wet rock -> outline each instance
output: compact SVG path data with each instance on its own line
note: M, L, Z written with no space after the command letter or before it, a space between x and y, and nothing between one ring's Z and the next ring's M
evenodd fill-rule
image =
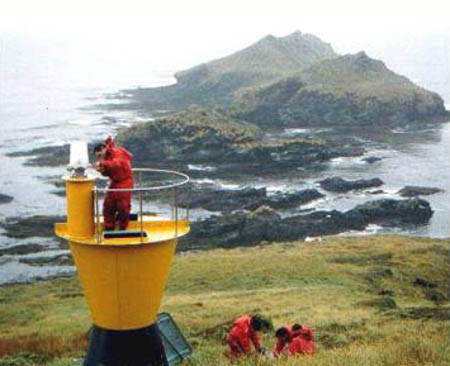
M61 277L73 276L76 272L76 268L73 266L33 266L15 261L10 261L0 267L0 286L9 284L24 283L31 283L40 280Z
M264 206L253 212L245 212L241 211L220 216L215 216L192 223L190 234L181 240L179 250L183 251L195 249L206 249L218 247L227 248L242 246L251 246L265 242L302 240L308 237L318 237L326 235L332 235L352 230L364 230L368 224L378 222L383 223L387 220L390 225L401 225L429 218L431 209L423 203L412 200L399 201L395 200L379 200L369 202L344 213L337 211L318 211L307 214L282 218L278 213L268 206ZM393 274L390 269L383 269L377 276L389 276ZM425 215L422 210L426 211Z
M11 196L3 194L0 194L0 204L3 204L11 202L14 198Z
M42 251L44 247L40 244L30 243L26 243L24 244L20 244L9 246L4 248L0 248L0 255L21 255L30 253L34 253Z
M65 265L69 265L73 266L74 264L70 251L71 250L57 250L53 251L48 251L37 253L30 254L22 257L18 258L19 262L32 265L58 265L60 266Z
M250 217L254 219L258 219L260 220L272 222L276 222L280 220L281 218L280 216L275 210L270 207L266 206L260 206L250 214Z
M203 208L210 211L221 212L230 212L239 209L246 209L251 210L263 205L267 197L267 193L265 188L258 189L249 187L243 187L245 188L234 190L228 190L212 188L195 188L190 194L190 208ZM189 202L187 193L183 192L179 200L180 207L186 207Z
M353 218L372 223L381 223L392 226L406 224L415 224L426 223L431 217L433 213L429 203L424 200L415 198L417 199L405 200L383 199L367 202L354 208L346 213L346 215L349 219Z
M31 158L24 165L37 166L49 166L53 167L57 166L66 165L69 163L69 145L64 145L62 146L51 146L33 149L28 151L20 151L7 154L8 156L13 157L26 157Z
M278 192L273 195L267 195L266 188L259 188L244 187L244 188L233 190L228 190L213 188L195 188L190 194L190 208L203 208L210 211L229 213L236 210L245 210L252 211L263 205L276 209L287 209L297 207L325 196L315 189L309 189L288 193ZM179 199L179 203L180 207L186 207L189 201L187 192L181 192Z
M373 191L372 191L367 192L372 195L376 195L386 193L382 190L375 190Z
M318 182L322 188L328 191L337 192L347 192L351 190L363 189L367 188L376 187L380 186L384 184L379 178L368 179L364 179L352 181L348 181L343 179L339 177L333 177L331 178L327 178L323 180Z
M13 238L42 237L50 237L54 236L53 224L57 222L63 222L66 220L64 216L47 216L38 215L25 218L19 217L8 218L5 222L0 222L0 226L6 230L6 236Z
M183 238L179 250L204 249L219 247L228 248L240 246L252 246L264 242L301 240L307 237L312 237L335 234L350 230L360 230L364 228L366 223L355 220L348 220L345 214L335 211L319 211L304 215L295 216L282 219L278 213L266 205L253 212L248 213L242 212L212 217L192 224L190 235Z
M430 187L410 186L405 186L405 187L398 191L398 194L403 197L413 197L421 195L431 195L436 193L443 192L443 190L438 188Z
M310 202L321 198L326 197L315 189L307 189L300 191L286 194L280 192L272 196L268 197L265 204L275 209L284 209L293 208Z
M370 157L366 157L361 159L363 161L369 164L372 164L378 161L382 160L382 158L381 157L371 156Z

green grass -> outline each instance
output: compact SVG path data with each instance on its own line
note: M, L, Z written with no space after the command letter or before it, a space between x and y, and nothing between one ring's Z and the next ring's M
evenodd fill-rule
M215 250L178 256L174 262L168 286L161 310L171 313L194 348L193 363L197 365L228 365L224 356L227 325L221 325L241 314L258 312L270 318L276 327L291 321L297 321L313 328L317 335L317 354L313 357L279 361L278 365L445 365L450 363L448 294L450 273L450 240L439 240L399 237L342 238L336 237L317 242L277 243L262 247ZM0 321L2 339L0 345L1 365L22 365L35 364L68 365L80 364L86 345L85 334L92 323L77 278L70 278L0 288ZM434 282L445 300L437 303L427 298L427 289L415 286L413 281L418 277ZM272 365L273 361L256 357L241 362L246 365ZM273 334L264 334L263 342L270 350L274 343ZM379 295L380 291L389 291L390 296Z

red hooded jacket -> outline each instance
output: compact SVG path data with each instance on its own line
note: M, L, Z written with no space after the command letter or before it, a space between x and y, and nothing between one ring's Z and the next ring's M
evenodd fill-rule
M290 343L288 348L289 353L293 355L296 354L313 354L315 351L315 347L314 340L315 336L313 332L310 328L304 327L300 330L300 334L293 339Z
M273 352L274 356L279 356L282 352L286 345L290 343L295 337L299 335L302 330L302 329L295 331L294 332L293 328L295 324L289 324L283 327L288 331L288 338L287 342L282 338L278 338L275 346Z
M251 326L251 316L245 315L236 319L232 328L227 337L227 341L231 348L237 345L242 352L243 353L247 353L251 352L251 348L250 341L251 341L256 349L260 349L259 338L257 333Z
M133 188L133 176L130 159L134 156L124 148L116 145L110 136L104 141L107 148L105 157L100 161L100 165L104 168L104 172L102 174L109 177L111 181L110 188Z

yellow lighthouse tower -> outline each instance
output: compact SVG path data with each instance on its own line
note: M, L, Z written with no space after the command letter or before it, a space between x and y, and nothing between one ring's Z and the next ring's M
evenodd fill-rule
M84 365L165 365L166 361L156 325L157 313L161 303L170 267L179 237L186 235L189 231L188 210L184 219L180 218L177 200L178 192L188 184L189 177L178 172L149 169L133 169L139 178L137 187L130 189L139 201L139 212L131 218L127 230L106 232L103 228L103 218L100 213L99 196L108 189L96 188L96 178L86 174L87 163L87 145L71 145L71 159L70 172L63 178L66 183L67 209L67 222L55 224L55 235L68 240L94 324ZM145 195L148 191L169 193L173 198L170 205L170 215L146 214L142 208ZM164 175L166 184L158 186L146 187L141 184L144 174ZM76 154L83 156L77 161Z

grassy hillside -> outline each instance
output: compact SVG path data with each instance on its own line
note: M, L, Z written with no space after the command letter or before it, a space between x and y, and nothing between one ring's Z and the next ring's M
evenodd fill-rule
M442 98L416 85L406 78L391 71L380 61L372 59L363 52L353 55L347 55L318 62L310 67L286 78L263 86L255 86L239 91L236 101L237 114L252 122L271 125L284 124L308 125L321 124L363 124L371 122L387 123L391 122L402 123L446 115Z
M154 88L142 88L134 90L127 90L126 93L133 96L133 103L130 107L135 107L147 109L153 112L157 109L181 110L193 104L207 107L232 103L233 92L241 88L277 79L290 73L297 72L312 65L316 62L337 56L329 45L313 35L295 32L290 35L279 38L269 35L244 49L222 58L198 65L187 70L177 72L175 76L177 83L169 86Z
M270 317L276 327L290 321L298 321L312 327L318 335L318 353L313 357L279 361L278 365L445 365L450 363L449 334L449 316L450 241L400 237L336 238L315 242L278 243L261 247L211 251L180 256L175 259L162 309L172 314L195 349L194 365L228 365L223 355L226 326L215 327L241 314L257 312ZM0 288L1 313L0 318L2 337L0 352L3 365L23 365L42 362L52 365L74 365L73 359L82 356L86 345L85 335L90 325L90 320L77 278L70 278ZM256 357L241 362L245 365L270 365L274 362ZM270 348L274 345L273 335L264 335L264 344Z
M287 36L279 38L269 35L252 45L231 55L215 60L175 74L178 83L191 82L202 84L219 81L221 79L226 79L225 75L229 78L232 74L239 75L247 75L255 81L260 81L269 80L287 73L295 72L308 67L319 61L330 58L337 57L329 44L325 43L315 36L310 34L303 34L297 31ZM198 74L202 74L203 78L197 78ZM241 79L241 84L245 81Z
M275 165L281 170L282 166L276 156L282 154L285 162L291 162L297 167L305 162L326 160L339 155L339 151L335 150L322 139L305 138L275 139L268 140L263 138L263 133L258 126L235 119L218 110L207 110L197 107L192 107L183 111L169 114L148 122L137 124L131 127L120 130L116 137L117 142L131 151L134 155L134 163L146 166L150 161L152 165L159 164L165 166L172 164L202 163L216 165L234 162L238 165L233 168L234 172L247 169L245 164L254 162L260 165L256 168L261 170L261 164L271 168Z

